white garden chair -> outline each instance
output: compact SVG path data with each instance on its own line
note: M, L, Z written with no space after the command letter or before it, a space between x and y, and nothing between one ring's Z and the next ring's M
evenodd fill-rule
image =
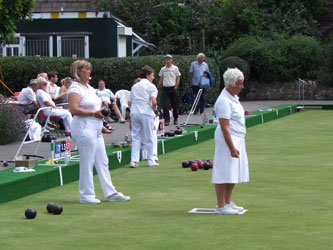
M126 90L120 90L115 93L115 96L120 100L121 112L123 118L126 119L126 109L129 108L128 104L130 93L130 91Z

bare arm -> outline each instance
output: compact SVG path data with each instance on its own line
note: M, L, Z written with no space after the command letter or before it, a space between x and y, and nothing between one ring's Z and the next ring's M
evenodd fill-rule
M46 101L43 103L48 107L57 108L53 103Z
M180 80L180 76L176 77L176 80L175 89L177 89L179 85Z
M54 97L54 100L56 100L63 97L68 93L65 92L58 95L59 96Z
M189 79L189 85L191 89L192 87L192 79L193 73L190 72Z
M229 130L229 120L227 119L219 118L219 123L222 130L223 135L226 143L230 151L232 157L237 158L239 158L239 151L235 148L233 143L231 137Z
M151 97L152 107L153 111L156 112L157 104L157 102L156 97Z
M104 107L99 110L95 111L84 109L80 107L81 97L81 96L75 93L71 93L68 97L69 108L71 113L74 115L79 116L90 116L95 117L101 119L105 117L101 114L101 111Z
M163 78L162 75L159 79L157 87L159 89L161 86L163 82Z

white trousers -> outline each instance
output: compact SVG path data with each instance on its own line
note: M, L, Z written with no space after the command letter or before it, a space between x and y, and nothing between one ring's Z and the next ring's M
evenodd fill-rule
M93 179L93 166L95 166L105 198L117 192L114 186L113 186L109 170L109 163L101 130L102 130L102 120L91 117L81 117L75 116L71 126L71 134L78 147L80 155L80 164L79 187L79 194L81 199L91 198L95 198L94 184Z
M153 136L153 131L154 117L152 116L141 114L132 114L131 117L131 124L132 128L131 133L132 140L131 157L131 161L139 162L140 158L140 150L141 144L144 144L146 148L147 152L147 158L149 163L154 162L153 153L154 149Z
M154 119L153 130L153 138L152 136L153 142L153 156L157 156L158 154L158 142L157 133L160 121L159 122L159 117L155 117ZM143 160L147 160L148 155L147 152L146 146L147 145L143 144L141 150L142 161Z
M64 109L52 109L51 114L51 116L58 116L63 120L64 128L65 126L65 131L68 132L70 131L70 127L73 119L71 114L68 110ZM46 115L48 115L48 112L45 112Z

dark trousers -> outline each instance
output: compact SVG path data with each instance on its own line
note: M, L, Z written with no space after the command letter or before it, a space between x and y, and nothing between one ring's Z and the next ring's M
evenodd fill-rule
M173 87L163 87L162 97L163 99L163 113L165 122L170 122L169 107L170 103L173 110L173 115L175 120L179 119L178 118L178 105L177 90Z
M32 103L30 104L20 104L21 109L22 109L24 114L34 114L38 111L38 107L37 107Z
M204 95L205 93L205 89L203 89L198 103L195 110L196 114L200 109L200 113L203 113L205 110L205 105L206 103ZM198 86L192 86L194 97L195 99L197 95L199 90L200 90L200 87Z

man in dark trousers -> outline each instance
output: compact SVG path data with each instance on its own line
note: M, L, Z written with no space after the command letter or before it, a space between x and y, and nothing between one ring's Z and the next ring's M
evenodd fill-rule
M170 120L169 107L170 103L173 110L174 124L177 125L178 123L178 107L177 90L180 80L181 73L179 71L178 67L172 64L173 60L173 56L169 54L165 56L165 66L160 69L159 75L160 77L157 88L160 88L163 83L162 99L163 97L163 113L165 122L165 126L169 126Z
M190 68L190 73L189 77L190 81L189 83L189 87L193 89L193 93L196 97L200 89L200 83L201 77L204 73L204 72L208 70L209 71L208 65L205 61L205 54L201 53L200 52L197 56L197 61L192 62ZM198 105L196 107L194 114L198 114L199 108L200 110L200 114L202 114L205 110L205 100L204 93L205 95L205 90L203 89L200 97Z

